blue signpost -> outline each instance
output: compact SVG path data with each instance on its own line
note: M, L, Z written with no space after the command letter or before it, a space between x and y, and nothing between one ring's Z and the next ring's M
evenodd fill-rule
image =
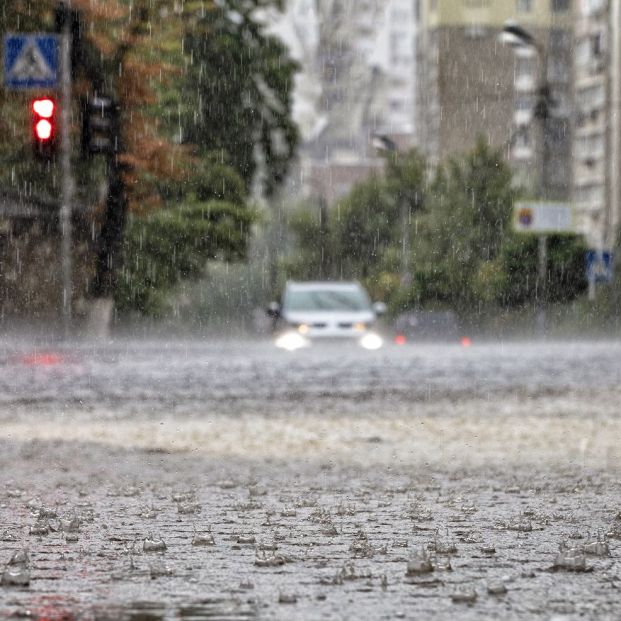
M586 260L587 280L591 283L604 283L608 284L612 282L613 276L613 268L612 253L608 251L591 250L586 251Z
M56 35L44 33L38 34L5 34L3 52L4 84L5 88L14 90L29 89L52 89L58 87L59 67L58 40Z

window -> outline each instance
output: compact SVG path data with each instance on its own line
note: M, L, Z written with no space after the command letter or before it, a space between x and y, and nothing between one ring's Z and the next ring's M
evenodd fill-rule
M532 8L532 0L517 0L517 4L516 8L518 13L526 13L531 12Z
M515 66L515 74L516 78L525 76L530 77L534 76L535 72L535 63L532 58L522 57L516 57Z
M600 108L605 104L606 94L604 85L600 85L602 84L586 88L577 92L577 100L578 106L582 111L589 110L596 108Z
M413 47L411 38L408 36L408 32L406 31L393 30L391 34L391 47L392 51L402 54L409 55L411 52Z
M487 29L482 24L474 23L467 26L464 31L464 36L470 39L479 39L485 37L487 34Z
M535 88L536 78L536 64L533 58L516 56L514 74L514 86L517 90L524 91L531 91Z
M591 54L594 59L599 59L603 57L605 44L604 41L604 32L599 32L590 36L589 40L590 42L590 46Z
M531 139L529 126L525 125L522 125L515 130L514 137L514 148L526 148L530 146Z
M420 1L422 0L414 0L413 3L413 8L414 16L417 22L420 20Z
M546 125L547 130L547 134L550 144L554 146L557 153L560 147L564 147L568 148L568 141L570 136L569 129L569 123L566 119L558 118L549 118Z
M607 0L583 0L582 6L583 14L588 15L592 15L597 13L605 8L607 4Z
M552 29L549 34L549 39L548 46L550 52L555 52L568 51L572 45L571 36L568 31L560 29Z
M589 39L583 39L578 42L576 46L575 57L576 63L581 66L587 65L591 58L591 45Z
M590 185L580 186L576 188L574 195L575 202L579 203L594 204L601 204L604 200L604 189L602 185L599 184L595 185Z
M551 8L553 12L564 12L569 10L570 6L570 0L551 0Z
M570 77L570 68L567 62L559 58L551 58L549 61L547 71L549 81L565 83L569 81Z
M552 157L548 165L548 178L551 184L558 186L562 186L567 183L569 171L566 163L562 157Z
M395 23L407 24L409 20L410 15L409 15L408 11L401 8L394 8L392 12L392 18Z
M577 138L575 145L575 151L577 156L581 158L598 158L604 156L605 146L605 138L604 134L598 133Z
M534 98L531 96L520 95L515 98L515 109L521 111L525 111L523 110L529 111L533 109L534 103Z

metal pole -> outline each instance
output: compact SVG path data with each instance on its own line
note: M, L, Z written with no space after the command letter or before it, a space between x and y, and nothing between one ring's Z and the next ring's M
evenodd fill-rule
M618 107L621 97L621 10L621 3L617 0L610 4L611 18L611 39L610 88L611 92L610 96L613 112L610 117L611 130L609 139L610 143L609 173L610 179L609 206L606 212L606 231L604 239L604 248L611 251L615 246L617 230L621 219L621 181L619 173L621 138L621 114ZM617 262L619 257L613 259Z
M410 212L408 200L402 198L400 207L401 215L401 231L402 239L400 275L400 282L401 286L406 287L410 285L411 281L411 277L409 265L410 239Z
M70 130L71 106L71 25L70 0L64 6L64 18L61 39L61 102L60 117L61 185L61 199L59 216L61 229L62 295L62 314L64 335L66 339L70 336L72 312L71 304L72 300L72 209L73 189L74 185L71 166L71 153Z
M593 303L596 299L596 284L593 269L590 269L588 276L588 300Z
M538 239L538 282L537 303L538 307L537 316L537 325L539 336L543 338L546 332L547 292L547 235L540 235Z
M549 177L549 162L550 158L548 121L550 113L549 107L550 99L550 86L547 79L547 71L548 59L546 47L537 46L540 63L540 72L538 93L539 99L537 105L540 114L541 128L541 188L541 196L544 200L548 200L550 196ZM544 338L546 333L547 315L547 293L548 289L547 274L547 238L546 234L540 234L538 241L538 278L539 288L537 300L538 304L537 322L539 337Z
M327 202L325 197L322 193L319 199L320 235L320 274L319 274L321 281L327 277L329 271L327 263L328 263L328 258L326 249L328 233L328 215Z
M266 198L271 212L271 218L269 223L268 244L268 284L270 296L276 296L278 285L278 270L279 244L281 221L280 207L276 203L276 197L272 195Z

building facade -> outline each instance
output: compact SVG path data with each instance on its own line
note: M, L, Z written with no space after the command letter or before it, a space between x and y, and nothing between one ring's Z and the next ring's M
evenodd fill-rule
M412 0L289 0L282 15L272 14L273 29L286 43L301 67L297 80L294 113L302 134L298 179L294 181L294 192L318 195L331 204L348 192L354 183L381 169L383 161L370 141L374 133L389 135L402 148L412 145L413 135L415 85L414 5Z
M572 12L569 0L420 0L416 3L418 15L417 52L416 141L434 164L471 148L481 135L493 145L505 150L515 172L516 183L524 186L538 197L567 199L571 193L571 105L573 84L572 53ZM510 20L517 22L533 36L536 46L516 48L503 44L501 37L503 26ZM544 130L536 111L539 89L545 81L551 88L551 97L555 104Z
M433 165L473 147L479 135L503 150L514 172L515 183L533 198L573 202L576 228L593 248L612 248L620 224L621 184L619 165L621 157L621 89L620 0L290 0L283 21L287 40L302 68L297 87L297 109L303 135L298 180L294 185L333 203L356 183L380 168L383 162L369 140L374 133L387 135L402 148L417 146ZM500 36L505 25L512 20L532 35L535 46L510 47ZM549 88L548 116L543 120L537 110L543 84Z
M620 93L619 69L621 60L619 43L620 29L619 0L581 0L576 10L575 33L575 102L573 154L573 200L578 230L586 236L590 247L601 250L613 248L619 225L620 186L619 173L619 151L621 146L620 113L619 109Z

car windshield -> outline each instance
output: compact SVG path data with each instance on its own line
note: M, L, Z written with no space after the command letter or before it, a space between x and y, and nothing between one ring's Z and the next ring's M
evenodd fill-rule
M290 311L366 311L370 309L370 303L368 298L364 292L357 288L350 288L348 289L318 289L288 290L285 296L284 305L285 310Z

